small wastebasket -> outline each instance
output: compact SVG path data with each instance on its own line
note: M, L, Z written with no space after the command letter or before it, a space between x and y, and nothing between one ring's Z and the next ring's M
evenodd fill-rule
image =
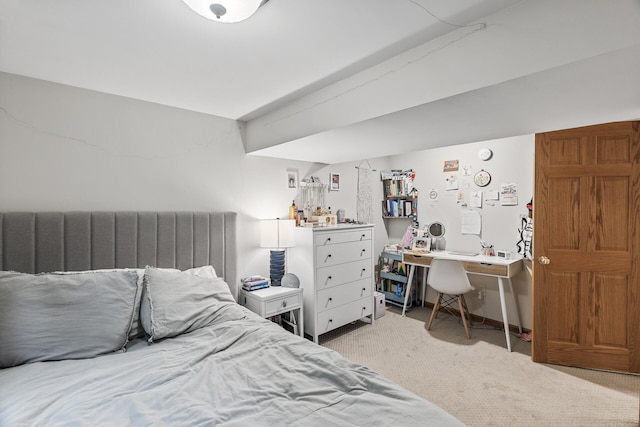
M375 292L374 297L375 299L374 304L375 302L374 311L374 319L377 319L384 316L385 312L386 302L385 296L384 294L379 292Z

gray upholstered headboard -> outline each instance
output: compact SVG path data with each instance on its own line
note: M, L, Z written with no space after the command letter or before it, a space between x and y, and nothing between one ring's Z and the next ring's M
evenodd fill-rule
M9 212L0 214L0 269L31 273L54 271L70 271L109 268L143 268L147 265L185 269L206 265L214 265L218 276L225 278L235 296L237 287L236 274L236 213L232 212Z

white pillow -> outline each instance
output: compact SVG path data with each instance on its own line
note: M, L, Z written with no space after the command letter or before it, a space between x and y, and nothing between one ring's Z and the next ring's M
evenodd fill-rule
M210 265L198 267L191 268L187 270L181 271L184 273L195 276L210 278L217 278L217 276L214 267ZM165 271L180 272L181 270L170 268L157 268L158 270Z
M128 333L128 339L130 340L144 335L144 330L140 322L140 303L142 294L144 274L145 269L131 268L123 268L119 269L102 269L82 271L58 271L51 273L54 274L66 275L77 274L84 274L92 272L123 272L121 271L134 272L137 274L137 282L139 291L136 293L134 303L134 313Z
M134 306L134 313L128 335L129 340L144 336L145 330L140 320L140 315L141 301L143 290L143 282L145 269L139 268L121 268L119 269L103 269L83 271L60 271L52 273L54 274L82 274L90 272L107 272L132 271L137 274L137 281L139 289L135 297ZM184 273L191 275L210 278L217 278L214 266L208 265L207 266L195 267L184 271ZM158 268L159 270L166 271L180 272L180 270L171 268Z
M134 311L134 302L139 292L135 274L131 272L89 272L70 275L0 272L0 368L40 361L91 358L102 354L123 350L126 345Z
M140 316L142 324L150 342L164 338L172 337L207 326L219 321L237 320L244 317L244 313L236 303L226 282L219 278L197 276L191 272L181 272L177 270L158 269L148 266L145 271L143 295L141 303Z

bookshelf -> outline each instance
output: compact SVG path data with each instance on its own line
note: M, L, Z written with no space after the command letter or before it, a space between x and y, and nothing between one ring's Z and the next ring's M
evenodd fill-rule
M382 216L385 219L409 219L417 224L418 220L418 212L417 208L418 196L418 192L413 183L415 176L413 170L402 171L398 170L381 171L381 179L383 187Z
M377 286L377 291L384 294L387 303L402 307L404 304L404 299L408 282L406 266L402 262L402 253L392 253L383 251L380 255L379 276L379 280ZM417 301L417 286L412 286L411 293L407 307L412 307Z

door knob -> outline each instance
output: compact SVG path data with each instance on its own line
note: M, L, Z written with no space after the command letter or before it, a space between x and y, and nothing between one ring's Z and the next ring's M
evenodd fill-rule
M549 258L545 256L541 256L538 258L538 262L543 265L547 265L551 262Z

